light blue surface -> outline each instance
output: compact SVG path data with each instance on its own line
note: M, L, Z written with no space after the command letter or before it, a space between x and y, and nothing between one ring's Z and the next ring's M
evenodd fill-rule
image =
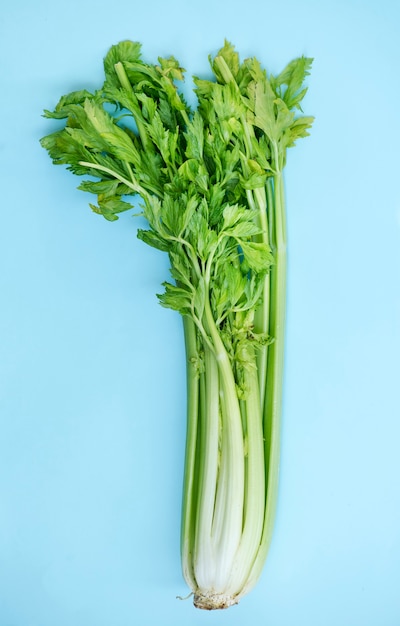
M400 6L397 0L266 1L204 0L200 3L71 0L67 3L15 1L3 7L0 28L1 102L0 359L0 626L194 626L208 624L284 626L400 626L400 454L400 327L399 52ZM168 274L166 258L135 239L136 222L128 214L113 225L90 212L87 194L76 190L79 179L53 165L37 141L53 127L40 116L43 108L53 108L60 95L81 87L95 88L102 81L102 58L111 44L126 38L142 41L146 60L173 53L191 74L207 74L207 54L216 52L226 36L244 56L255 55L273 72L301 53L316 57L303 110L317 117L312 135L291 151L286 174L290 247L287 349L280 498L275 534L267 565L257 588L239 606L220 613L204 613L175 598L187 593L180 571L179 546L180 505L185 427L185 371L180 318L158 305L155 294Z

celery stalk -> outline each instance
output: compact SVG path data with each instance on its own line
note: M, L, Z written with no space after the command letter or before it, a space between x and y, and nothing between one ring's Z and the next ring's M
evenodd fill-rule
M105 80L101 88L92 93L84 89L62 97L53 112L45 111L45 117L65 121L64 126L40 140L55 164L65 165L75 174L86 177L78 188L97 196L97 204L90 204L93 211L114 222L121 212L134 208L129 196L140 196L147 229L138 229L138 239L169 255L171 276L159 298L161 304L182 314L187 365L187 427L182 506L181 543L182 570L196 607L209 610L226 608L237 603L258 581L265 561L272 535L277 500L283 383L286 292L286 221L283 175L287 149L307 134L314 118L296 114L307 91L303 85L312 61L303 57L291 61L278 76L268 75L255 57L242 62L231 44L227 41L211 62L213 80L194 79L198 103L193 112L176 86L185 74L175 57L159 58L157 64L143 62L139 43L124 40L110 49L104 60Z

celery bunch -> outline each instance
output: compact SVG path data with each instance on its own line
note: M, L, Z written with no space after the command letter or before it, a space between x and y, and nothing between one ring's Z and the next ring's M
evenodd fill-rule
M267 75L255 57L242 62L229 42L210 60L213 80L194 79L199 106L193 112L175 85L185 73L173 56L153 64L143 62L139 43L124 41L111 48L104 61L105 82L97 92L79 91L63 96L53 112L45 111L45 117L65 120L65 127L40 140L56 164L66 164L73 173L87 177L78 188L98 196L91 208L111 221L121 212L133 208L128 196L139 194L148 228L138 230L139 239L169 255L172 281L164 283L164 292L158 296L162 305L178 311L183 318L187 359L187 438L183 500L181 555L184 576L194 595L194 605L206 609L224 608L237 603L256 583L264 563L271 538L277 494L282 393L286 279L286 237L283 175L287 149L308 134L313 118L302 115L300 105L307 91L303 84L312 62L304 56L293 61L277 76Z

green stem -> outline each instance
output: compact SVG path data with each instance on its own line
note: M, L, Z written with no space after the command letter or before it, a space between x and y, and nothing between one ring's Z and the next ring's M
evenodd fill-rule
M196 501L197 497L196 478L196 454L199 407L199 381L200 359L197 347L197 335L195 325L189 316L183 316L184 331L187 367L187 426L183 494L181 533L181 556L183 575L189 587L195 589L196 585L193 567L193 558L195 534Z
M114 64L114 68L118 77L120 83L123 88L129 92L133 91L132 90L132 86L129 80L122 62L116 62L118 63Z
M206 345L204 351L204 394L203 409L200 413L199 436L199 457L200 461L197 478L198 484L198 501L194 549L195 575L198 587L202 588L213 587L213 577L215 570L215 556L211 536L216 489L219 459L219 395L218 370L215 355Z
M275 209L274 186L274 178L268 178L266 182L266 190L267 210L268 234L270 241L273 237L273 230L275 221L274 216Z
M150 141L146 131L145 126L141 117L141 111L132 87L122 62L117 62L114 66L117 75L121 85L132 97L135 103L137 103L137 111L131 111L137 126L139 134L144 150L152 151L153 149L152 142Z
M270 321L269 317L270 305L270 274L268 273L264 278L264 282L261 302L255 311L254 322L254 328L256 333L267 335L270 331ZM270 246L269 222L267 212L271 200L264 189L256 189L254 192L254 203L258 209L259 223L262 232L258 239ZM260 346L257 352L257 365L261 406L264 407L267 376L268 354L269 345L267 344L263 346ZM267 189L270 184L267 180Z
M270 333L274 340L269 347L268 358L268 374L264 412L265 458L267 492L263 533L261 545L250 576L245 588L246 593L254 586L261 572L271 541L277 503L280 448L280 429L282 402L284 354L285 317L286 303L286 223L283 178L279 171L274 178L274 189L275 201L274 222L271 232L271 245L275 259L275 263L271 270Z
M108 167L100 165L101 164L90 162L80 161L79 164L86 167L101 171L115 178L130 188L137 193L145 197L147 194L146 190L134 181L132 182L127 179Z
M244 448L242 422L239 401L237 395L236 384L230 360L213 318L208 296L205 305L205 320L209 334L214 346L220 381L219 392L221 407L222 430L221 445L221 457L217 488L212 532L216 555L216 569L215 588L223 591L227 583L235 554L239 545L242 531L243 517L244 485Z
M244 411L246 427L246 452L247 460L246 469L244 521L242 537L232 570L230 586L239 593L245 585L257 555L261 540L263 530L265 499L265 477L263 425L255 352L253 346L248 346L248 352L251 363L244 368L244 379L247 395L244 404Z

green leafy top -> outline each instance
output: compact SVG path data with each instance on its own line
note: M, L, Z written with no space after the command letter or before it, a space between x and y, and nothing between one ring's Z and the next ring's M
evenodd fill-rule
M192 317L207 341L209 336L204 320L206 306L210 306L215 324L243 340L243 328L251 329L251 320L258 301L263 280L273 260L263 219L251 204L252 194L264 189L267 181L280 173L286 162L286 150L307 134L313 118L297 115L306 92L303 85L312 61L302 57L293 61L276 77L268 76L255 58L242 62L229 41L210 62L214 80L195 79L198 108L193 113L175 84L183 79L184 71L174 57L159 58L157 64L145 63L141 57L141 46L138 42L122 41L110 49L104 60L105 79L103 86L93 93L85 90L74 92L62 97L53 112L45 111L45 117L65 121L64 127L43 138L41 142L55 164L64 164L75 174L86 177L79 188L97 196L97 204L90 204L92 209L112 222L122 212L133 207L128 197L140 195L149 228L138 232L138 238L170 255L173 283L165 283L165 293L159 296L162 304ZM234 351L234 340L230 339L229 351Z

